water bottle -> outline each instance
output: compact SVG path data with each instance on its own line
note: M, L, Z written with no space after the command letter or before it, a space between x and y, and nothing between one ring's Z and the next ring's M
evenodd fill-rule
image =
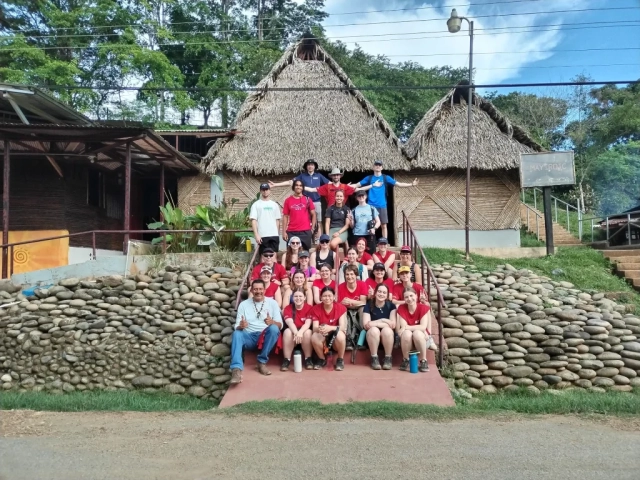
M293 356L294 370L295 373L300 373L302 370L302 356L300 351L296 351Z
M418 358L419 352L415 351L409 353L409 359L410 373L415 374L419 373L418 372L418 367L419 363Z

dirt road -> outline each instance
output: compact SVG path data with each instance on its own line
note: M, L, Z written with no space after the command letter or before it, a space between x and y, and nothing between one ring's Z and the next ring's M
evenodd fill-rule
M607 423L568 417L474 419L444 422L355 420L342 422L276 420L262 417L230 417L209 413L43 413L20 411L12 412L0 411L0 480L65 479L245 479L275 480L323 478L332 479L424 479L582 479L640 479L640 422L612 421Z

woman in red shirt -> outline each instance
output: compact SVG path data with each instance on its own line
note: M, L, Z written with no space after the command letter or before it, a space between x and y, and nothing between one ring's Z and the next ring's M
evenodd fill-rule
M272 282L272 273L270 267L263 267L260 273L260 277L265 283L266 288L264 296L269 298L273 298L277 302L279 307L282 308L282 297L280 289L280 285L275 282ZM249 298L252 298L252 293L250 288L248 294Z
M376 263L374 266L369 278L365 282L367 286L368 291L367 295L369 299L373 298L375 289L377 285L382 284L386 285L389 293L389 300L391 300L390 292L393 287L393 281L389 279L384 263Z
M418 298L414 289L406 289L404 292L404 298L405 304L398 307L397 312L397 331L400 341L403 359L399 369L404 371L408 370L409 364L409 352L415 347L419 352L419 370L426 373L429 369L427 358L427 350L433 340L430 335L429 326L431 318L430 307L429 305L418 303Z
M332 272L331 267L327 264L322 264L319 270L320 278L314 281L312 285L313 296L314 304L321 304L320 293L324 287L329 286L335 291L335 281L331 279Z
M357 261L365 266L370 271L373 267L374 263L373 259L370 254L365 251L367 246L367 242L364 238L360 238L356 243L356 250L358 254Z
M284 309L283 317L285 324L285 329L283 333L283 351L284 359L281 367L281 371L288 371L290 364L294 345L301 345L305 358L305 366L307 370L313 369L311 338L312 334L311 326L312 322L310 315L312 307L306 303L305 294L299 290L293 293L293 302Z
M344 355L346 347L346 330L347 322L346 307L334 301L335 297L334 291L329 287L324 287L321 292L321 303L312 307L310 314L313 324L312 344L318 358L314 366L316 370L322 369L326 364L325 352L327 354L332 347L338 355L335 366L335 371L342 371L344 368Z
M357 279L358 268L352 265L347 265L344 270L345 282L338 285L338 299L341 304L347 308L347 350L352 350L356 347L357 341L362 325L362 311L367 299L367 287L365 283Z
M284 308L293 302L292 293L297 290L301 290L305 293L306 301L309 305L313 305L313 298L311 286L307 281L305 273L300 270L296 270L292 276L290 286L287 286L283 294L282 307Z
M422 286L411 281L411 276L410 267L406 266L400 266L398 269L399 282L395 284L392 289L392 301L396 306L404 304L404 291L408 288L414 289L421 303L427 304L428 302L426 295Z
M395 253L388 249L388 242L387 238L381 237L377 243L377 250L372 256L375 263L383 263L390 279L393 275L393 268L395 264L396 257Z

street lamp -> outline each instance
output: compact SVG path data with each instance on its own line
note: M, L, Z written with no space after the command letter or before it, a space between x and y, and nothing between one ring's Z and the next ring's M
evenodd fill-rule
M469 53L469 77L467 119L467 147L466 170L466 194L465 217L465 247L466 259L469 260L469 254L470 244L469 240L470 222L470 187L471 165L471 127L472 123L473 77L473 40L474 22L465 17L458 16L456 9L452 9L451 15L447 22L447 26L450 33L456 33L460 31L463 19L467 21L469 25L470 46Z

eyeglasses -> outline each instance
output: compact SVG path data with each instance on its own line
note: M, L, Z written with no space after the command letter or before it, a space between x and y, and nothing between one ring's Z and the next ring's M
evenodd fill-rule
M275 255L273 254L264 254L263 256L266 258L271 258Z

